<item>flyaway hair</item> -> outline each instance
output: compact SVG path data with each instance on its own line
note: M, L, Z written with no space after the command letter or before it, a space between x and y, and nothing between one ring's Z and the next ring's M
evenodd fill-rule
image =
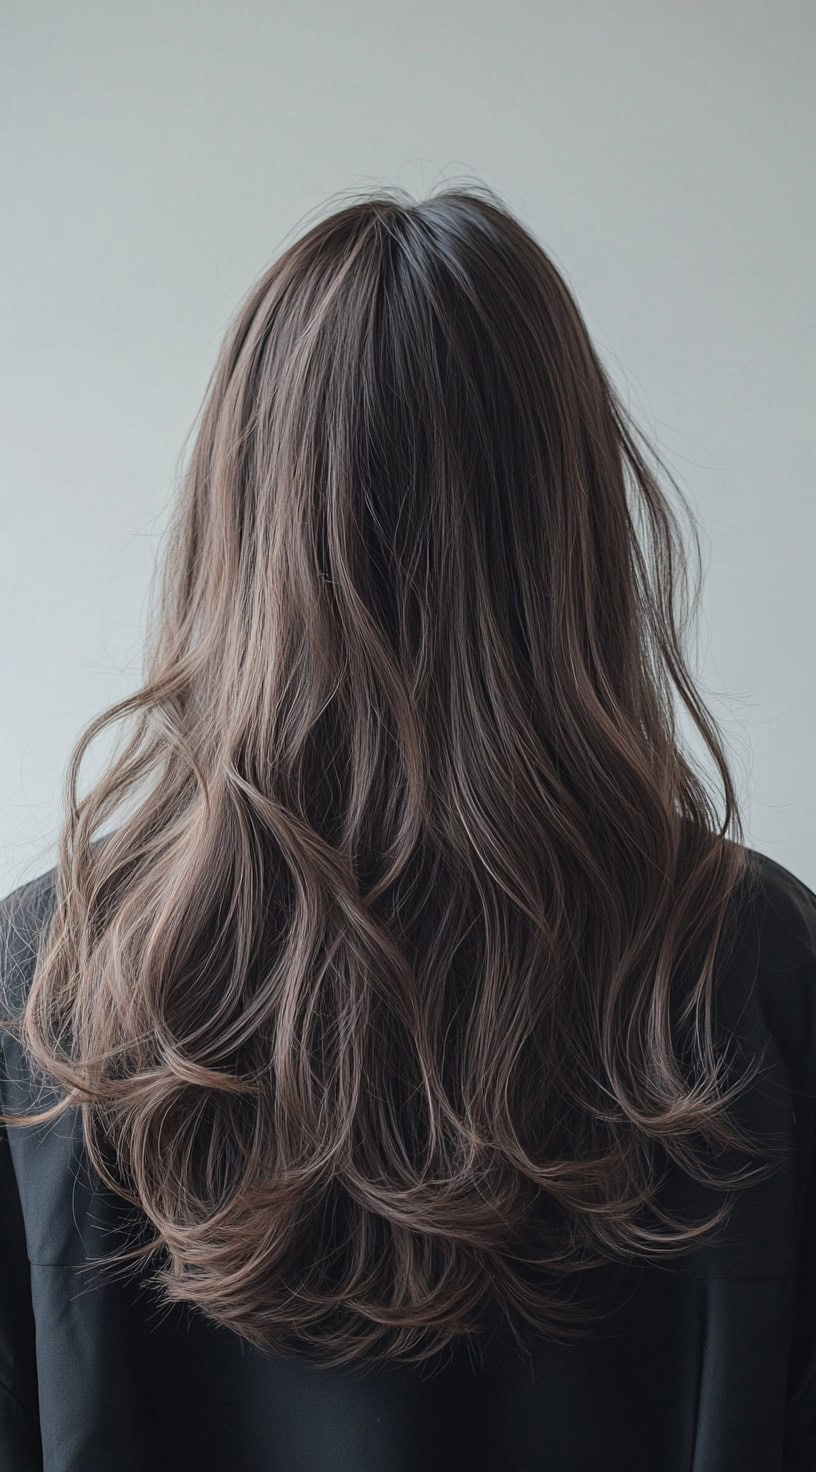
M150 616L142 688L87 725L68 764L53 909L23 1008L4 1022L60 1097L46 1112L3 1118L19 1128L77 1107L93 1167L149 1230L115 1262L148 1267L164 1301L185 1301L262 1349L309 1355L319 1363L432 1362L459 1341L477 1346L486 1309L566 1339L589 1331L568 1277L597 1263L677 1256L726 1226L734 1193L770 1168L737 1165L733 1151L756 1153L732 1110L759 1065L743 1069L716 1027L715 990L753 874L723 743L690 674L683 646L692 608L681 527L651 453L604 371L568 285L540 245L488 188L446 187L417 202L396 189L352 197L283 250L239 304L219 353L186 460ZM658 1190L670 1168L722 1194L706 1218L686 1222L665 1209ZM723 791L723 815L677 735L678 695L713 759ZM79 797L79 764L96 734L122 720L126 733L99 779Z

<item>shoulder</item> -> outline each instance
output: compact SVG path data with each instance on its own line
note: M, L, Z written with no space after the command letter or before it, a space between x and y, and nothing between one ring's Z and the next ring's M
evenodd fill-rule
M15 1011L21 1004L34 971L40 941L50 919L56 899L57 881L57 866L53 866L19 885L0 899L0 983L4 1015L9 1007Z
M747 847L748 867L732 912L731 941L719 999L726 1030L749 1035L756 1044L768 1041L793 1086L806 1089L816 1088L816 894L800 876L764 852Z
M10 999L15 1007L21 1005L34 972L40 943L48 927L58 896L58 864L53 865L20 884L0 898L0 994L3 1000L3 1015ZM92 840L90 848L97 850L114 834L108 832Z
M749 891L761 932L787 943L793 954L798 950L816 951L816 893L798 876L775 859L757 849L747 848L751 881Z
M27 934L32 924L37 928L37 922L50 911L55 896L57 865L52 865L49 869L20 884L0 898L0 915L4 934L15 932L21 927L23 932Z
M773 979L770 990L781 993L786 988L785 977L794 979L795 984L816 993L816 894L801 877L765 853L749 848L747 873L733 912L737 943L748 947L758 971Z

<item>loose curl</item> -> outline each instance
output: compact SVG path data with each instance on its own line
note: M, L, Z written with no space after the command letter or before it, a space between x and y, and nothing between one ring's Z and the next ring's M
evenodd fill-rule
M284 250L243 299L219 352L178 496L149 632L142 688L90 723L75 746L66 778L53 911L22 1011L6 1021L60 1097L47 1111L3 1118L18 1127L80 1108L86 1147L98 1175L148 1223L148 1236L113 1262L150 1263L165 1300L187 1302L261 1349L311 1354L320 1363L427 1360L476 1332L486 1305L566 1339L587 1329L558 1279L597 1264L687 1253L727 1221L735 1191L769 1169L715 1171L714 1155L754 1149L730 1112L756 1069L735 1077L712 1011L727 922L752 872L725 752L683 658L689 587L678 521L555 264L490 189L445 187L419 202L394 189L350 198ZM727 1194L706 1221L682 1222L661 1206L658 1189L670 1165ZM678 740L671 691L677 690L718 769L725 797L724 823ZM77 796L81 758L102 728L127 716L134 727L89 793ZM93 837L131 795L130 811L111 832Z

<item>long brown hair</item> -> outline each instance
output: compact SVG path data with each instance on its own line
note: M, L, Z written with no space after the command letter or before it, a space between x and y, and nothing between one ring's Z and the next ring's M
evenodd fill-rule
M96 1171L151 1227L127 1261L160 1261L152 1282L262 1348L315 1352L320 1363L427 1360L474 1331L486 1303L558 1336L584 1333L580 1312L555 1279L605 1261L660 1258L689 1250L726 1222L736 1191L758 1172L716 1173L714 1154L752 1147L729 1111L755 1070L735 1078L712 1011L727 919L751 869L726 753L684 661L689 571L677 516L651 463L666 471L617 398L563 277L534 238L487 186L447 187L417 202L396 188L351 197L285 249L246 295L227 332L210 382L170 529L141 688L85 728L67 772L53 911L21 1016L7 1022L61 1097L50 1110L5 1121L37 1123L78 1105ZM682 1222L659 1206L660 1175L671 1162L696 1180L730 1189L704 1222ZM715 762L724 792L724 820L676 735L676 690ZM102 727L127 716L134 728L86 796L77 795L80 760ZM129 812L102 840L93 836L131 797Z

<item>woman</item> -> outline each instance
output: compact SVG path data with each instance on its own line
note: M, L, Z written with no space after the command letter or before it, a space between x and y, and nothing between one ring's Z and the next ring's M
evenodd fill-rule
M676 516L597 357L567 286L542 249L489 190L476 186L412 201L396 190L351 199L289 247L250 291L232 323L212 376L171 531L141 689L88 726L71 759L57 865L3 901L2 1467L67 1472L178 1469L289 1472L595 1472L753 1472L816 1467L816 1026L816 895L788 870L746 845L726 755L683 659L685 568ZM715 762L724 788L724 822L676 737L673 692L678 691ZM77 796L80 758L104 724L127 717L133 729L86 796Z

